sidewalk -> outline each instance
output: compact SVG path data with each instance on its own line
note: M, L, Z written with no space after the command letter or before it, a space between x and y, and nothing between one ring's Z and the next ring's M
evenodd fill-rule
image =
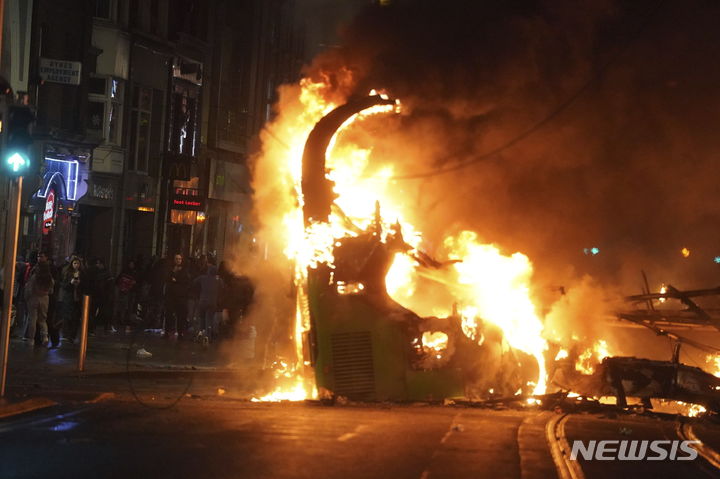
M15 403L31 398L44 398L56 401L78 400L87 401L101 394L122 396L141 396L151 401L183 394L195 397L221 396L236 399L249 399L269 375L257 367L253 361L227 357L226 349L215 344L205 347L191 340L165 340L156 331L145 331L132 334L100 334L89 338L84 372L78 372L79 345L63 343L60 348L54 349L33 345L32 342L13 339L10 345L6 402ZM153 354L151 358L139 358L136 352L142 348Z

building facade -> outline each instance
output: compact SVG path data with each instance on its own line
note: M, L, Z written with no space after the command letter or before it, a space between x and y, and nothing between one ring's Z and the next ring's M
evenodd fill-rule
M247 164L260 129L269 118L278 85L298 78L302 59L302 42L292 0L6 0L1 71L19 98L36 107L37 119L33 134L35 156L40 165L36 175L26 179L22 207L20 255L43 249L59 263L72 254L103 258L117 271L129 258L149 260L152 256L212 254L225 257L235 245L252 235L250 175Z

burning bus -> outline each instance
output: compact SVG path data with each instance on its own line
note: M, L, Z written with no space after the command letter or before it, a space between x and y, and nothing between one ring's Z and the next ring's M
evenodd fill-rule
M277 194L268 201L275 210L274 234L294 268L295 325L292 331L296 360L278 362L277 375L284 378L280 387L259 400L272 400L339 397L367 401L421 401L463 397L473 399L516 397L532 402L548 392L550 378L552 391L579 392L588 397L611 395L621 397L640 391L642 397L686 397L685 391L672 378L651 391L628 381L635 366L655 371L668 369L662 364L612 358L603 339L573 356L570 375L559 374L566 345L547 330L531 294L532 263L522 253L503 254L497 246L480 242L477 233L465 231L449 235L429 253L423 246L423 236L405 216L402 195L395 194L392 165L367 171L370 151L354 145L342 145L337 139L353 124L378 115L394 116L401 111L401 102L376 93L340 101L327 101L322 91L327 85L302 80L298 109L269 139L284 146L264 172L276 179L278 168L290 174L292 180L281 185L292 190L293 201L278 202ZM715 385L711 376L701 371L700 382ZM693 390L694 398L716 392ZM714 409L715 399L703 402ZM576 348L583 343L573 336ZM278 141L277 133L288 135ZM688 370L686 380L696 372Z

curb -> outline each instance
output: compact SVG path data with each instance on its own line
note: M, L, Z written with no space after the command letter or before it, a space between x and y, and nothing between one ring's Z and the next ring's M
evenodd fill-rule
M41 398L33 398L15 403L6 403L4 404L0 402L0 419L2 419L13 416L57 405L58 403L49 399L40 397Z

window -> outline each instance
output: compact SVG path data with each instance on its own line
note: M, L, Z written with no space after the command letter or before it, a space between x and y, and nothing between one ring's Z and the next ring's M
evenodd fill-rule
M93 76L88 80L89 100L86 127L88 132L104 139L107 144L121 145L121 127L124 86L123 81L110 77Z
M133 106L131 115L130 162L130 169L144 172L148 172L149 162L150 133L153 92L151 88L136 86L133 97Z
M198 100L197 98L199 87L176 84L172 96L172 111L170 139L170 151L181 155L196 156L197 127L197 116Z

